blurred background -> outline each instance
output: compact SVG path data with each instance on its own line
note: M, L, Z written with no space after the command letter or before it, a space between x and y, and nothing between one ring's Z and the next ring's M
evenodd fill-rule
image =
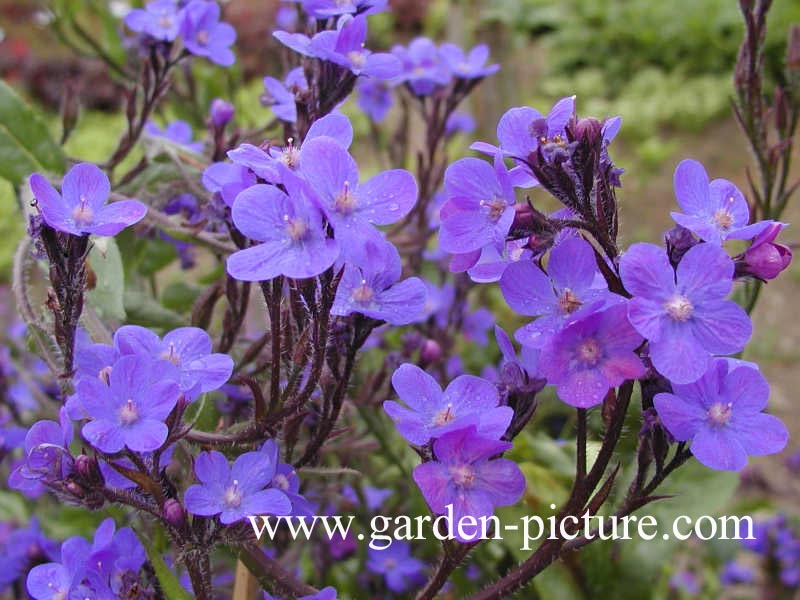
M474 133L457 136L449 150L452 159L469 153L467 146L476 139L494 142L497 119L511 106L530 105L545 113L556 99L576 93L580 116L623 116L622 131L612 149L616 164L626 169L620 194L622 245L638 241L658 242L662 233L671 226L669 211L675 209L671 175L679 159L694 158L705 164L710 176L731 179L747 194L747 170L754 168L745 141L732 115L733 69L744 29L737 1L731 0L440 0L391 0L392 12L370 17L370 49L387 49L421 35L467 47L486 42L501 71L480 84L467 107L477 124ZM51 2L0 0L0 75L48 115L46 119L57 137L61 132L61 110L66 93L78 94L81 110L79 125L65 144L66 154L90 161L107 158L124 128L122 79L128 53L121 34L121 18L132 4L121 0L59 0ZM697 469L679 509L696 501L696 508L769 515L779 512L800 518L800 412L796 409L800 384L800 265L797 260L782 277L770 283L754 313L755 337L744 358L758 362L772 385L771 409L788 424L794 439L781 455L753 460L739 480ZM209 100L218 96L235 101L239 127L260 127L272 119L271 111L259 103L265 74L282 79L288 69L287 55L270 35L279 19L283 28L291 27L291 17L274 0L232 0L223 3L225 19L238 29L237 65L225 71L198 60L176 92L189 91L172 114L157 115L161 122L180 116L202 133ZM780 81L790 23L800 23L800 1L777 0L770 12L765 65L768 80ZM14 248L25 230L12 185L0 179L0 279L7 285ZM736 554L729 546L706 543L701 549L688 544L674 558L673 578L699 558L715 570ZM371 127L365 116L347 104L342 110L352 116L357 132L353 152L367 172L373 152ZM800 225L800 197L796 196L782 220ZM670 560L664 547L645 550L654 564ZM573 589L576 577L573 571L569 584L559 583L559 573L551 574L553 589ZM675 581L669 594L689 595L692 587ZM783 236L790 242L800 240L799 225L792 225ZM585 566L608 555L600 550L583 557ZM652 583L646 570L639 575L643 591ZM545 200L534 192L533 202Z

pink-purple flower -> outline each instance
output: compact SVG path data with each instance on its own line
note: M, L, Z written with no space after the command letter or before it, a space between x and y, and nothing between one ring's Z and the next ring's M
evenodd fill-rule
M469 516L478 519L491 516L497 506L507 506L517 502L525 490L525 478L516 463L506 458L493 458L512 448L512 443L487 438L479 435L474 425L444 434L433 443L435 460L418 465L413 472L413 476L432 512L443 515L451 504L454 524L465 523L464 517ZM472 541L461 535L458 527L454 527L454 537L463 541Z
M643 376L647 371L634 350L643 343L643 337L628 323L627 308L624 304L617 304L600 312L590 313L568 323L562 330L552 337L540 354L539 367L550 385L555 385L559 399L573 406L587 408L600 404L610 389L618 386L626 380L632 380Z

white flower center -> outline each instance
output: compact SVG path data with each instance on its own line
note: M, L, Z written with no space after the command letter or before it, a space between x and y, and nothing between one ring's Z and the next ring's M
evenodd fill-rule
M452 468L450 472L454 482L457 486L468 488L473 486L475 477L474 471L471 465L463 464Z
M204 45L208 44L209 38L209 32L206 30L201 30L196 33L196 40L199 44Z
M487 208L489 217L493 221L497 221L506 209L507 204L503 198L495 197L490 200L480 200L480 206Z
M565 288L558 297L558 307L561 312L565 314L571 314L583 304L574 293L569 288Z
M308 231L308 227L305 221L299 218L290 218L289 215L284 215L284 220L286 223L286 231L290 238L295 241L301 241L306 235Z
M669 317L676 321L682 322L686 321L691 317L694 307L686 296L676 295L664 304L664 309Z
M585 340L578 345L576 353L579 360L583 363L592 366L596 365L599 361L602 354L600 346L594 338L590 338Z
M335 197L334 206L337 211L343 215L347 215L353 212L357 204L357 197L349 190L349 182L345 181L343 190Z
M174 344L170 343L168 349L160 355L160 359L171 361L174 365L179 366L180 362L180 356L176 353Z
M224 495L223 500L227 506L235 508L240 506L242 502L242 495L238 487L238 481L234 480L232 486L226 489Z
M732 403L722 404L724 403L717 402L711 406L707 414L710 421L715 425L722 426L726 424L730 421L731 415Z
M352 296L353 300L361 304L367 304L373 299L374 295L374 290L369 286L367 284L366 280L362 279L361 285L354 290Z
M86 196L80 196L80 205L74 208L72 215L73 219L76 223L89 224L93 221L93 211L87 204Z
M713 222L721 229L727 231L733 225L734 219L730 212L724 208L719 208L715 213L713 217Z
M128 399L125 404L120 410L119 415L120 422L124 425L130 425L136 422L139 417L138 411L132 399Z
M454 412L452 408L452 404L448 403L448 405L443 409L436 413L432 421L433 425L438 426L446 425L454 420L455 416Z

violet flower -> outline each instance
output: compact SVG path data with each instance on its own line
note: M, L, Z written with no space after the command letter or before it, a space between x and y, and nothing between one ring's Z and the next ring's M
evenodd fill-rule
M788 440L788 432L784 424L775 416L763 413L769 397L769 384L754 365L732 363L725 359L715 359L702 377L692 384L672 384L673 393L659 393L654 398L654 404L663 425L678 442L691 441L690 450L697 460L709 468L720 470L740 470L745 466L748 456L759 456L781 452Z
M242 165L223 162L214 162L203 171L202 178L202 184L209 191L219 195L225 205L231 208L237 195L243 190L257 184L257 179L250 169Z
M271 77L264 77L263 82L265 92L261 97L262 104L270 106L276 117L283 121L292 123L296 122L297 116L296 93L308 91L308 85L302 67L296 67L289 72L283 82Z
M31 174L29 182L31 191L45 223L53 229L78 236L89 234L104 236L114 236L123 229L140 221L148 210L144 204L135 200L122 200L106 205L110 192L110 184L107 176L97 166L87 163L80 163L71 168L63 178L61 195L40 173Z
M410 555L410 546L407 541L395 540L387 547L382 549L368 548L366 567L373 573L383 576L386 585L391 591L399 594L408 590L414 585L415 579L421 575L424 568L424 562Z
M539 318L517 331L516 338L522 345L540 349L571 319L575 318L578 311L593 311L623 299L608 291L607 286L600 274L591 245L581 238L567 238L551 250L546 274L531 261L512 262L504 271L500 281L500 286L504 299L513 310L522 315L538 316Z
M496 506L507 506L517 502L525 490L525 477L515 462L505 458L491 459L513 447L511 443L481 437L474 426L448 432L434 442L433 447L436 460L418 465L413 472L413 476L432 512L442 514L446 513L448 505L452 505L454 523L463 523L465 515L477 519L491 516ZM455 526L455 537L463 541L459 532Z
M440 211L441 223L439 234L439 245L444 251L455 254L462 254L477 250L492 244L501 252L505 245L505 239L512 225L515 213L514 206L516 200L510 177L500 155L495 155L494 167L485 161L472 157L460 159L448 167L445 173L445 183L448 199Z
M368 244L381 245L382 235L372 226L393 224L408 214L416 203L418 191L415 178L407 170L397 169L381 172L363 183L359 183L358 165L349 153L332 139L320 137L303 143L303 156L308 166L301 173L315 193L315 199L323 210L334 231L334 236L340 244L346 261L362 265L370 260L366 250Z
M146 133L152 136L163 138L177 145L182 146L196 153L202 153L204 145L202 141L192 142L193 134L191 126L185 121L179 119L171 122L162 130L157 124L152 121L148 121L145 127Z
M412 444L422 445L451 431L461 429L474 424L481 436L488 439L499 439L505 432L513 416L513 410L506 406L499 406L500 397L496 386L478 377L471 375L461 375L452 380L444 391L433 377L415 365L404 363L392 375L392 384L399 398L407 407L390 400L384 402L383 408L392 419L401 435Z
M202 329L195 327L181 327L169 332L161 338L147 328L133 325L127 325L118 329L114 335L114 346L120 356L135 355L168 362L175 366L181 391L187 398L192 399L198 395L218 389L227 382L233 371L233 360L226 354L212 352L212 343L209 335Z
M768 226L757 235L750 246L736 261L736 275L749 275L765 281L776 278L782 271L788 267L792 259L792 250L783 244L779 244L774 241L780 232L788 224L777 222L770 222Z
M393 105L393 98L389 84L383 81L372 78L360 78L355 86L358 93L357 105L373 122L378 123L382 122Z
M155 361L144 356L123 356L114 365L107 385L98 379L84 379L78 383L77 390L82 408L91 419L82 429L83 437L101 452L116 453L126 447L137 452L145 452L159 449L166 441L168 430L164 421L178 401L180 389L175 381L170 380L151 382L151 375Z
M294 180L290 171L284 167L282 179L288 190L288 194L275 187L261 184L250 187L239 194L232 209L232 217L235 225L245 236L262 243L234 253L227 260L227 271L234 278L246 281L268 281L280 275L299 279L312 277L321 273L333 264L339 255L340 249L335 239L328 238L322 224L322 213L308 202L299 183Z
M751 239L768 227L768 222L761 222L749 225L749 207L747 201L741 192L732 182L722 179L716 179L710 182L703 166L695 160L688 159L682 161L675 170L674 179L675 195L683 213L671 212L671 217L680 225L693 232L704 241L718 245L728 239Z
M175 40L178 35L183 13L178 6L176 0L154 0L146 4L144 9L134 8L126 15L124 21L126 26L132 31L149 36L160 41L171 42Z
M357 313L395 325L404 325L422 319L424 312L426 292L424 283L418 277L411 277L401 281L401 266L399 254L389 242L382 241L377 244L366 243L364 255L371 258L362 267L347 262L330 313L341 316Z
M339 19L336 31L324 31L317 34L311 39L310 46L311 50L316 57L332 62L350 70L355 76L362 75L383 80L387 80L397 76L401 71L402 65L399 59L388 53L374 53L364 47L367 34L367 21L365 16L344 16Z
M211 516L220 515L220 521L225 525L244 519L250 515L289 515L292 510L292 504L286 494L276 489L265 489L271 482L275 474L276 463L267 460L264 452L248 452L240 455L231 466L223 454L215 451L201 453L195 460L195 473L200 483L191 486L185 491L184 501L187 511L197 516Z
M734 263L720 247L705 242L693 247L686 252L674 271L664 249L651 244L638 243L631 246L620 260L620 273L624 286L633 297L628 304L629 320L639 333L648 339L650 357L656 369L675 384L690 383L700 378L709 368L712 354L732 354L742 350L752 334L752 325L745 311L735 303L725 299L731 289L734 270Z
M197 56L204 57L221 66L231 66L235 61L235 56L230 47L236 41L236 31L230 24L219 21L220 13L220 8L216 1L200 0L192 0L183 8L184 14L180 29L183 43L187 50Z
M486 65L489 55L489 47L485 44L481 44L471 49L469 53L465 54L464 50L455 44L449 43L443 43L439 49L439 54L454 76L463 79L477 79L485 77L498 71L500 67L498 64Z
M436 46L429 38L419 37L411 41L407 48L399 45L392 48L392 53L401 61L402 71L395 81L399 83L406 83L411 90L418 96L428 96L436 89L447 85L452 77L448 67L442 59Z

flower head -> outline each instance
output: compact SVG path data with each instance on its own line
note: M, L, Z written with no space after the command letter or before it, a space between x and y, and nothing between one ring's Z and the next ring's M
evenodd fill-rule
M387 80L396 77L400 72L403 66L398 58L388 53L373 53L365 47L367 32L367 20L365 16L352 17L347 15L341 17L338 22L336 31L323 31L317 34L311 39L310 46L311 52L317 57L332 62L348 69L355 75L362 75L383 80Z
M195 473L200 483L191 486L185 491L184 501L187 511L198 516L211 516L220 515L220 521L224 524L229 524L245 518L250 515L289 515L292 510L292 504L286 494L277 489L266 489L275 476L276 464L268 459L264 452L248 452L239 456L231 466L223 454L215 451L201 453L195 461Z
M587 408L601 403L609 390L628 380L644 376L646 369L634 351L644 340L629 323L627 317L627 307L623 304L618 304L599 312L587 314L569 323L553 337L541 352L539 365L549 384L556 385L558 397L568 404L582 408Z
M415 365L404 363L392 375L392 384L399 397L408 407L391 400L384 402L383 408L393 420L401 435L412 444L422 445L449 432L474 424L481 436L490 439L499 439L505 432L513 416L513 410L506 406L499 406L500 398L496 386L481 378L471 375L462 375L454 379L443 392L434 378Z
M734 270L734 263L720 247L706 243L697 245L688 250L674 271L665 250L651 244L638 243L631 246L620 260L620 273L624 286L633 296L628 305L629 320L639 333L649 340L650 356L656 369L663 375L675 383L690 383L697 380L708 370L712 354L730 354L741 351L752 333L752 324L743 309L733 302L725 299L731 289Z
M366 564L367 569L376 574L382 575L388 588L395 593L401 593L408 590L413 584L415 579L422 574L424 563L410 554L410 546L407 541L397 540L384 549L369 548Z
M454 523L461 523L465 515L477 519L491 516L496 506L511 505L518 501L525 489L525 478L516 463L506 458L491 458L510 449L513 444L486 438L480 435L474 425L444 434L434 442L433 448L436 460L418 465L413 472L413 477L433 513L440 514L446 513L448 505L452 505ZM456 537L461 540L461 531L455 531Z
M91 234L106 236L114 236L126 227L135 224L143 218L147 210L145 205L135 200L122 200L110 204L106 204L110 191L110 184L107 176L95 165L87 163L80 163L71 168L63 178L61 195L56 191L43 175L35 173L29 178L30 188L45 223L54 229L77 236Z
M204 145L202 141L192 142L193 134L191 126L185 121L178 119L169 123L163 130L154 122L148 121L145 128L146 132L151 136L163 138L177 145L182 146L194 152L201 153Z
M175 0L154 0L146 4L144 9L133 8L125 17L125 24L131 31L147 35L157 40L169 42L174 41L178 34L182 17L182 13Z
M787 443L788 432L784 424L776 417L762 412L767 404L769 393L768 383L755 365L714 358L709 368L697 382L686 384L673 384L673 393L659 393L654 398L654 404L663 425L678 442L690 441L692 454L707 467L720 470L740 470L746 465L748 455L766 455L781 451Z
M498 64L486 65L489 54L489 49L487 45L481 44L475 47L466 55L463 49L455 44L449 43L443 43L439 49L439 54L454 76L464 79L475 79L482 78L497 72L500 68Z
M173 379L162 380L153 374L158 373L158 362L148 357L131 355L120 358L114 365L107 384L98 379L82 379L77 386L77 394L82 408L91 420L83 426L82 433L85 439L102 452L115 453L126 447L137 452L145 452L159 449L166 440L168 431L164 421L177 403L181 390Z
M230 24L219 21L220 13L220 8L216 1L202 0L191 0L183 10L183 19L180 28L183 43L187 50L197 56L204 57L221 66L230 66L235 62L235 56L229 47L236 41L236 31Z
M719 244L728 239L751 239L762 231L768 226L768 222L761 222L749 225L749 209L747 201L741 192L732 182L722 179L716 179L710 182L703 166L697 161L689 159L682 161L676 169L674 176L675 195L683 213L672 212L671 215L676 222L694 233L703 240L710 243Z

